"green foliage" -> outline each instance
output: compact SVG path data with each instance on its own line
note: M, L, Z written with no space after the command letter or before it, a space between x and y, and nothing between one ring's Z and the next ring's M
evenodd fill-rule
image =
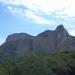
M39 54L33 53L29 54L22 58L22 60L18 63L14 62L11 58L6 58L3 64L0 64L0 75L75 75L75 52L73 51L68 51L70 52L65 51L64 52L60 52L52 54L50 54L46 56L44 56Z
M2 64L0 64L0 75L9 75L8 71L4 68Z

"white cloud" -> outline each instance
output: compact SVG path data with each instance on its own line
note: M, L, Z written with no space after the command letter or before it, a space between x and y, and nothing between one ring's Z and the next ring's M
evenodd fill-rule
M75 36L75 30L71 30L70 29L69 34Z
M5 39L1 38L0 39L0 45L4 43L5 41Z
M26 15L27 18L31 19L36 22L40 24L49 24L49 21L44 18L41 17L36 15L34 12L30 11L26 11L25 15Z
M47 13L48 13L52 12L61 8L68 7L72 8L74 5L74 0L0 0L0 2L3 2L7 4L14 5L22 5L27 7L31 9L32 10L34 10L39 9L44 12ZM34 8L34 6L35 6L35 7ZM33 8L34 9L32 9L32 8Z
M35 11L39 11L39 10L45 13L45 14L49 14L54 11L59 9L62 8L66 7L68 5L65 3L68 3L67 0L0 0L0 2L3 2L10 5L22 5L30 9L31 10Z
M2 2L6 4L13 5L20 5L20 1L22 0L0 0L0 2Z
M52 14L53 12L57 12L55 16L55 19L59 19L57 18L61 19L60 18L65 20L66 22L70 22L65 19L70 18L72 19L72 17L75 17L75 8L74 10L75 4L75 0L0 0L0 2L5 3L8 7L9 11L15 14L19 15L23 17L25 17L25 16L33 20L35 21L33 22L36 22L40 24L49 24L50 23L49 20L45 19L45 18L40 16L39 14L41 14L38 12L42 12L42 14L47 15L47 16ZM25 8L18 7L16 6L22 6ZM50 19L51 23L53 20ZM28 11L29 11L29 13L25 13ZM24 9L26 8L29 10ZM65 10L62 10L63 9Z
M42 16L37 16L36 13L29 10L21 9L23 8L19 9L16 7L12 8L14 7L11 6L6 7L8 8L10 12L14 14L15 12L15 14L25 18L26 17L34 22L37 22L39 24L49 24L49 21L44 18L40 17Z
M17 7L9 6L7 7L9 11L13 14L19 15L20 17L24 17L24 9L20 8L18 9Z

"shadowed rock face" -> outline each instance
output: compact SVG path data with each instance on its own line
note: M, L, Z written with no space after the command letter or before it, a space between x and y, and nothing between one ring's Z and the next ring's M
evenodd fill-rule
M2 53L0 54L4 55L9 54L7 55L12 55L14 57L18 56L17 57L23 56L28 53L32 51L33 49L33 40L34 36L29 35L25 33L14 33L16 34L12 34L7 37L6 41L0 48Z
M11 42L19 40L24 40L25 39L32 38L32 36L25 33L14 33L16 34L12 34L7 37L6 42Z
M53 52L55 52L63 50L75 49L75 37L69 35L69 34L66 29L65 29L63 25L59 25L54 31L48 30L45 31L36 36L35 37L25 33L16 33L8 36L5 43L0 47L0 53L3 55L8 54L18 57L23 56L28 53L32 52L45 53L43 54L47 53L46 54Z
M64 26L62 25L60 25L55 29L60 30L65 30Z
M59 51L57 50L63 50L73 48L73 44L75 41L74 39L73 41L73 37L69 35L69 34L63 26L64 25L59 25L54 31L48 30L42 33L37 36L37 41L38 43L41 48L40 49L47 53Z

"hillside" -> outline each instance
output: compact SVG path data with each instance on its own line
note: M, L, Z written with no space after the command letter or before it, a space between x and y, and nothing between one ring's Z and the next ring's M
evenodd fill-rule
M52 30L47 30L41 33L36 36L33 36L26 33L15 33L8 36L5 42L5 43L0 46L0 75L75 75L75 37L71 36L64 27L63 25L59 25L54 31Z

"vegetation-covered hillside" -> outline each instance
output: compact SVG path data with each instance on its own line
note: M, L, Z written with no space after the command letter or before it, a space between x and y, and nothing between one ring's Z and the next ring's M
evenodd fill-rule
M66 52L62 52L50 54L46 56L41 55L33 53L30 54L20 59L20 61L18 62L13 61L11 58L6 58L8 57L5 58L3 63L0 64L0 75L75 75L75 52L73 51L64 51Z

